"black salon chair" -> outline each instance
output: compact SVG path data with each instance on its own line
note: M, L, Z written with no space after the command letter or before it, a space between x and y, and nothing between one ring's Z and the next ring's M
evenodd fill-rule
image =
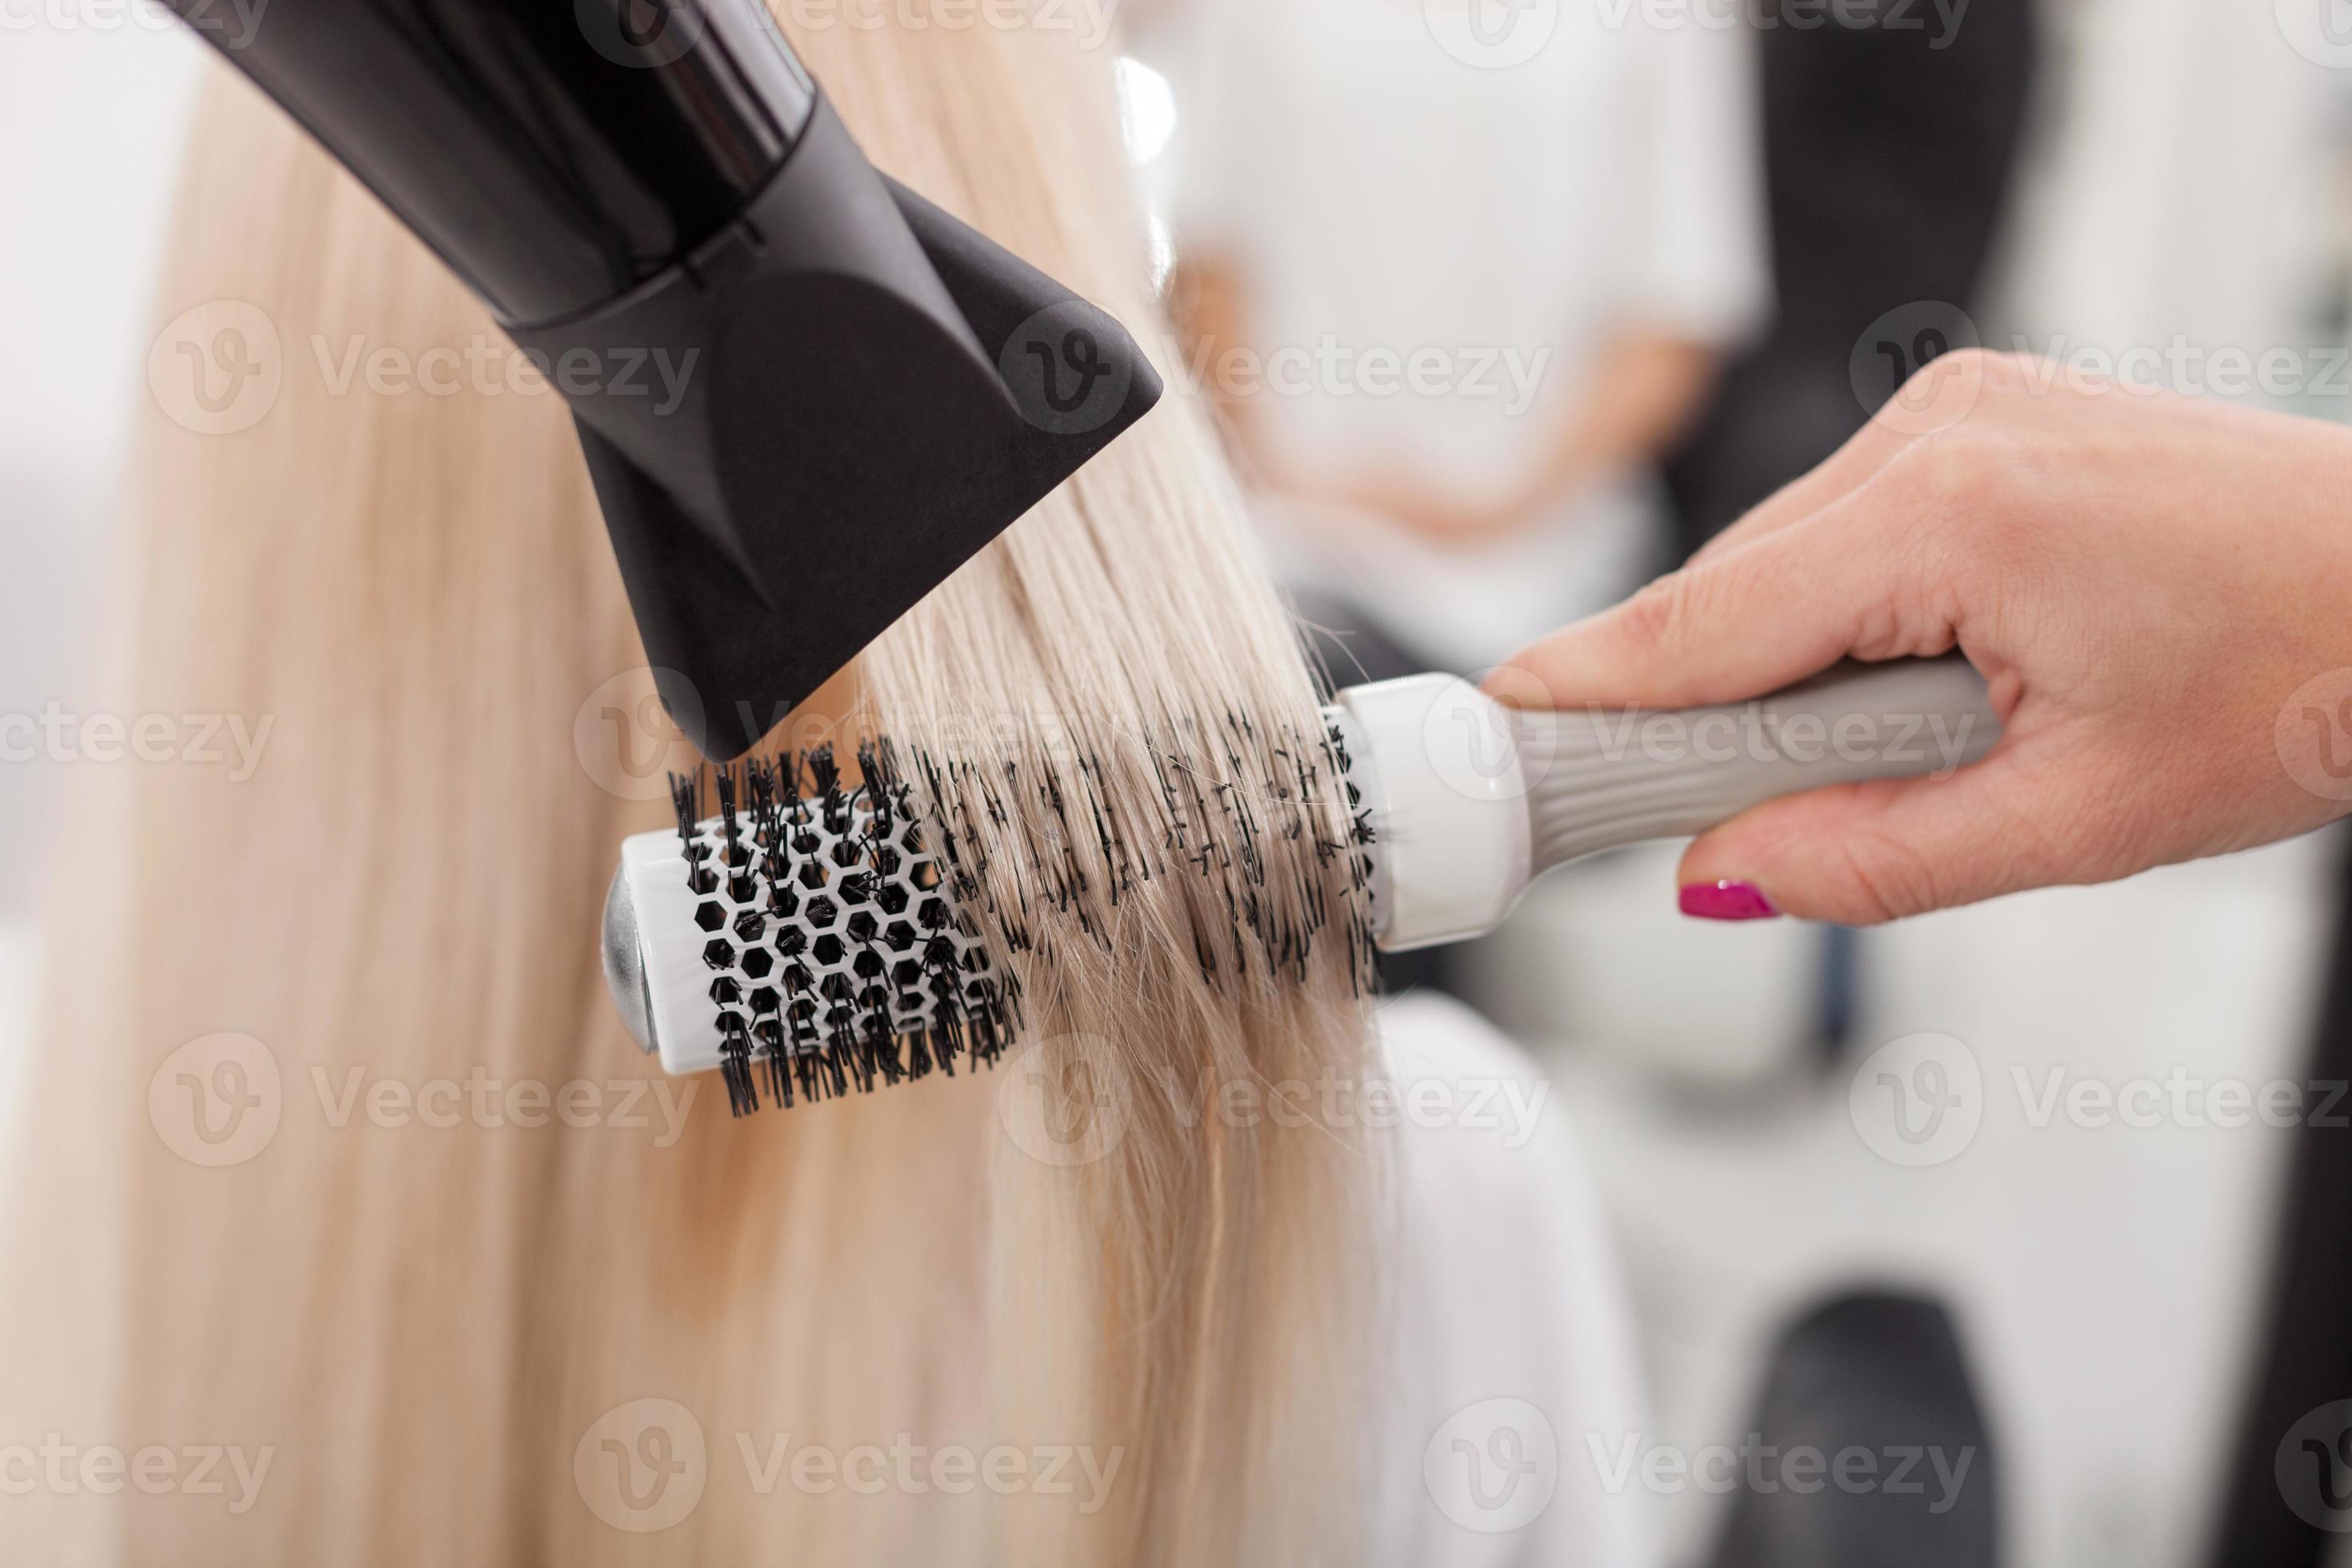
M1954 1321L1943 1305L1919 1297L1875 1292L1845 1294L1806 1314L1786 1332L1768 1370L1758 1410L1748 1430L1773 1458L1743 1465L1741 1480L1712 1568L1990 1568L1997 1561L1999 1496L1997 1456ZM1787 1458L1800 1448L1821 1458L1792 1472ZM1848 1462L1841 1479L1837 1456L1857 1451Z

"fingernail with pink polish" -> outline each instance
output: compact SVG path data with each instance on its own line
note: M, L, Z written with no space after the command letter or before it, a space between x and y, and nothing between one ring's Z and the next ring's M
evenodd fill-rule
M1759 889L1746 881L1727 880L1685 886L1679 891L1679 909L1683 915L1701 920L1736 921L1776 918L1781 913Z

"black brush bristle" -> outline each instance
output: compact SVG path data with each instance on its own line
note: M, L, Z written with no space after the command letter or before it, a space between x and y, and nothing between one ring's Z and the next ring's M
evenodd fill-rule
M1000 1060L1024 1030L1022 975L1003 966L1007 955L1055 962L1055 942L1075 940L1109 951L1137 937L1125 907L1140 885L1182 872L1203 885L1173 906L1190 914L1194 960L1211 984L1229 989L1293 983L1308 975L1317 936L1329 929L1359 992L1374 984L1369 823L1337 731L1295 736L1231 712L1218 724L1171 723L1120 741L1149 757L1150 792L1121 805L1097 745L1082 743L1072 764L950 762L879 739L857 745L853 786L832 747L753 758L715 773L718 816L703 821L700 773L672 777L672 798L709 942L730 1105L736 1114L845 1095Z
M740 1016L730 1012L722 1016L726 1039L722 1047L721 1068L732 1114L741 1116L761 1108L751 1065L752 1042Z

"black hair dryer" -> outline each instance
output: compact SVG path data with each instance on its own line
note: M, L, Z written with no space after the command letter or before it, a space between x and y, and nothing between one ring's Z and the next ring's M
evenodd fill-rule
M1161 384L1127 333L1107 314L871 167L759 0L280 0L231 43L216 0L168 0L186 21L281 104L467 282L569 402L664 704L706 755L732 760L922 596L1152 407Z

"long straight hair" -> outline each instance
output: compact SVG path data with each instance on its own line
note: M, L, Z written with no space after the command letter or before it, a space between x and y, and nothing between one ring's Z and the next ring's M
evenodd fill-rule
M231 715L268 742L250 774L190 761L107 769L86 794L48 934L53 963L1 1322L0 1442L171 1451L174 1481L0 1497L0 1555L79 1563L1348 1562L1366 1512L1364 1405L1383 1151L1269 1101L1321 1078L1360 1078L1370 1037L1349 919L1349 816L1318 763L1317 691L1201 413L1179 395L930 596L785 728L903 738L965 763L939 787L998 842L988 894L1034 915L1024 1035L1002 1067L734 1121L714 1084L663 1082L615 1022L596 965L597 910L622 837L663 826L667 806L599 749L607 717L645 713L651 686L561 401L472 381L445 393L371 379L367 354L505 346L486 314L365 193L246 85L217 72L195 129L157 321L224 301L258 310L274 331L282 381L267 418L230 436L192 432L149 408L123 550L119 696L126 713ZM980 6L966 26L814 26L793 37L874 161L1158 340L1103 51ZM1076 773L1129 832L1059 843L1060 899L1020 841L1052 824L1038 784ZM215 1089L263 1129L228 1149L190 1125Z

